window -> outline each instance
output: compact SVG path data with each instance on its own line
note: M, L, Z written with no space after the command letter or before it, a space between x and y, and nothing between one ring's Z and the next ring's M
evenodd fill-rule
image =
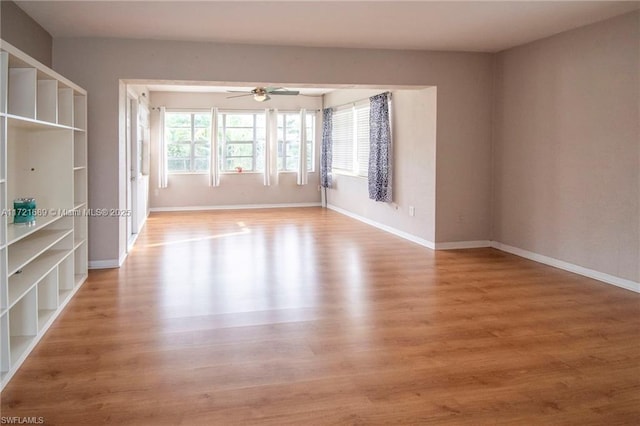
M240 170L249 172L254 171L263 171L265 159L266 120L264 112L221 112L218 117L219 121L218 131L221 151L221 172L235 172Z
M165 144L167 152L167 165L169 173L206 173L209 169L211 138L211 112L165 112Z
M277 118L278 161L278 171L297 171L300 148L301 130L301 116L300 112L279 112ZM315 114L306 114L305 118L306 128L306 161L307 171L313 171L315 166L314 161L315 122Z
M332 169L339 173L351 174L366 177L368 173L369 149L369 114L370 108L368 103L365 105L355 106L342 109L335 111L333 115L333 126L332 137L333 141L332 160Z

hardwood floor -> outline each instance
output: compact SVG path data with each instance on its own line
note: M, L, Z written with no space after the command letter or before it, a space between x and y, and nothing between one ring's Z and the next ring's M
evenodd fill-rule
M136 425L323 424L640 424L640 295L491 249L434 252L331 211L311 208L295 209L153 214L122 269L94 271L2 393L2 416L43 416L46 424L71 425L127 424Z

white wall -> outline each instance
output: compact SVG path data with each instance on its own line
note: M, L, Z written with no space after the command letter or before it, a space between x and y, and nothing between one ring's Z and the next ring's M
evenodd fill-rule
M159 112L151 113L152 136L151 151L151 180L150 203L151 209L255 205L294 204L320 203L319 178L317 170L308 174L308 184L300 186L296 182L297 173L291 172L279 172L278 183L273 182L270 186L264 186L262 173L225 173L221 174L219 187L209 187L207 175L173 174L169 176L169 186L160 190L158 183L159 135L160 131ZM212 93L151 92L151 104L156 107L164 106L168 108L209 108L262 110L266 108L294 111L304 108L316 115L316 158L320 142L322 97L300 96L272 96L271 100L261 103L256 102L250 97L227 99L228 94Z
M56 70L88 90L89 138L89 203L92 208L121 207L124 184L118 178L122 147L118 142L118 79L137 79L274 83L290 86L301 84L364 84L380 87L401 85L438 86L436 201L436 241L475 240L488 239L490 232L490 185L492 54L465 53L261 46L118 39L56 38L54 42L53 61ZM117 236L120 224L113 218L89 218L90 237L89 256L92 261L117 259L124 249Z
M497 57L494 176L494 199L493 234L495 241L631 281L640 282L640 110L640 13L635 12L502 52Z
M373 201L368 198L368 182L366 178L333 173L333 186L327 192L327 200L328 204L394 229L407 233L431 243L435 242L436 160L436 87L419 90L392 90L393 170L393 203L382 203ZM355 89L335 91L325 96L325 107L337 106L367 98L385 90L361 90ZM415 216L409 216L409 206L415 207Z

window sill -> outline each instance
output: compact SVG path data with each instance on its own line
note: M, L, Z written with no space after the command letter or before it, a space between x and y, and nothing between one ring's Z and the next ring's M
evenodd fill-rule
M170 176L183 175L207 175L210 173L207 171L205 172L169 172L168 174L169 178Z
M221 170L220 175L253 175L258 174L262 175L264 173L261 171L244 171L240 172L232 171L222 171Z

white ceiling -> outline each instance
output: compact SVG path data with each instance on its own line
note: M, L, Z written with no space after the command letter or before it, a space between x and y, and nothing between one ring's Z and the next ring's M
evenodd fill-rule
M470 2L466 1L278 1L31 1L17 0L17 4L40 24L54 37L104 37L225 42L230 43L307 46L441 50L495 52L640 8L640 1L625 2L613 1L501 1Z

